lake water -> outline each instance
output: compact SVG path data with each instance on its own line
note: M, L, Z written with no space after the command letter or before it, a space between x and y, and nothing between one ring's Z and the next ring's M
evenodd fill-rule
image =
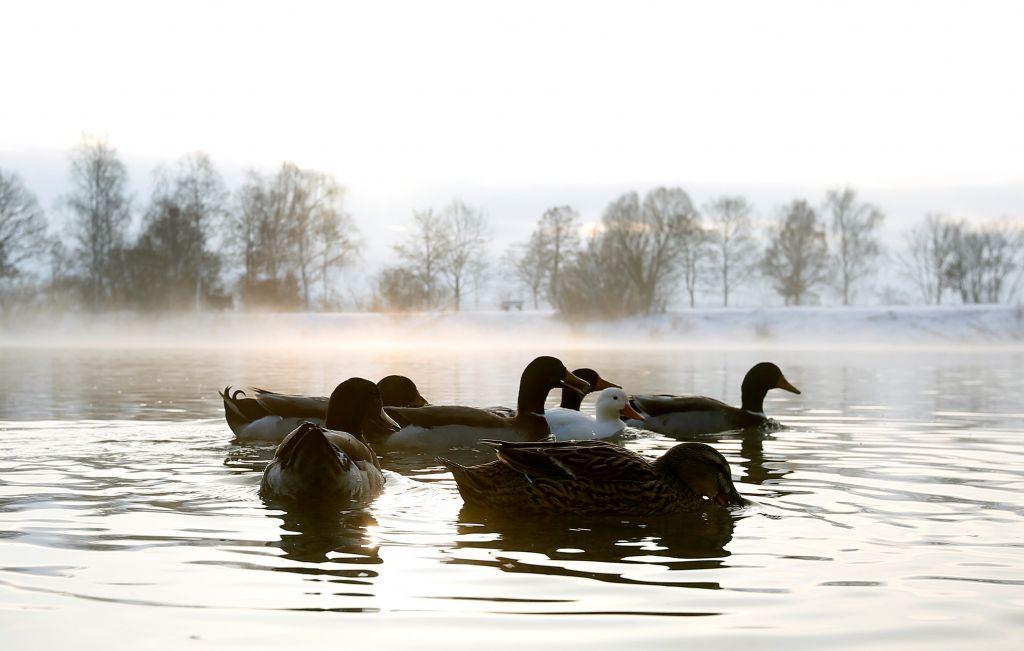
M749 507L659 518L503 518L464 514L453 481L430 456L384 454L387 491L367 507L311 516L267 508L256 494L271 448L234 444L216 390L228 384L254 384L281 391L325 394L348 375L409 374L432 403L513 404L520 371L533 355L520 351L485 353L277 352L170 349L5 349L0 352L0 634L5 649L100 648L345 648L361 642L389 648L493 648L583 645L590 648L954 648L1021 649L1024 644L1024 354L1017 349L884 351L563 351L568 367L591 366L633 392L703 393L738 403L740 378L752 363L765 359L777 362L803 395L770 392L765 409L789 428L769 435L733 432L702 439L724 452ZM625 445L655 456L677 442L642 431L626 438ZM461 461L489 461L489 451L452 452Z

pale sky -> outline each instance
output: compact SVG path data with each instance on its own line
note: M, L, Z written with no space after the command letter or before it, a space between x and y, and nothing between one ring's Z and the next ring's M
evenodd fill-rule
M492 216L498 238L523 239L546 207L570 202L591 220L619 193L665 183L687 188L698 205L720 192L745 193L765 215L800 192L817 202L825 187L851 185L899 220L919 219L929 209L970 217L1024 216L1024 84L1022 80L1024 3L1010 2L216 2L97 2L31 0L1 4L0 58L4 63L0 109L0 167L18 170L46 206L67 181L66 153L86 133L106 136L128 163L139 202L147 197L150 168L193 150L207 150L232 183L248 166L271 170L285 160L331 172L349 188L350 207L376 254L389 252L390 239L415 207L439 206L456 194Z

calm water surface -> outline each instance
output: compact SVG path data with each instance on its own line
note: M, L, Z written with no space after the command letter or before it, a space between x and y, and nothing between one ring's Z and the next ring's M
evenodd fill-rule
M504 518L463 512L453 481L430 456L384 454L387 492L370 504L331 514L286 512L263 506L256 493L271 448L233 444L216 390L227 384L255 384L282 391L325 394L350 374L376 379L394 371L412 376L432 403L513 404L519 372L532 355L516 352L490 354L306 352L258 354L254 351L0 349L0 623L5 648L205 648L332 647L370 643L387 647L466 648L582 643L595 648L779 648L1023 648L1024 633L1024 354L1020 350L959 352L707 351L572 351L560 355L571 368L588 364L633 392L698 392L738 402L741 376L756 360L775 360L804 395L771 393L765 409L790 427L770 435L736 432L703 438L726 454L749 507L661 518ZM677 441L640 431L626 437L625 445L655 457ZM463 450L449 453L461 461L487 461L489 452Z

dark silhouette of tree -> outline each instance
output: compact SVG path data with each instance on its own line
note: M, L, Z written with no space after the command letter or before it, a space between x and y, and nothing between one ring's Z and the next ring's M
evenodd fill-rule
M826 195L825 209L830 218L830 223L838 285L845 305L850 305L854 297L855 285L876 270L881 248L877 232L884 219L883 213L874 205L857 201L856 193L850 188L829 190Z
M714 252L713 258L722 291L722 305L728 307L730 294L734 288L743 284L758 266L759 254L754 238L750 216L752 208L745 198L740 196L721 196L708 203L703 210L709 217L711 233L711 246Z
M815 211L803 200L794 200L784 210L783 214L771 232L770 241L762 263L763 272L774 281L774 288L784 298L787 305L801 305L809 292L829 279L828 252L825 232L819 223Z
M72 213L78 247L77 254L85 275L86 301L95 312L108 302L118 271L117 266L113 264L113 253L122 248L130 218L130 199L127 193L127 172L115 149L104 140L86 138L71 154L71 180L73 188L63 201Z

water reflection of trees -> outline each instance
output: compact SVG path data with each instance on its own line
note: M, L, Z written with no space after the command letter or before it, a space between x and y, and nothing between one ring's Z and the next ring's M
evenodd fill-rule
M721 568L729 552L725 549L732 538L735 515L726 509L711 507L699 512L645 517L599 516L564 516L526 517L487 513L465 506L460 512L457 527L458 535L450 563L496 568L502 571L576 577L626 584L665 585L705 589L720 589L718 582L688 580L677 572ZM652 566L659 566L669 571L661 581L636 577ZM485 550L487 554L464 553L469 550Z

